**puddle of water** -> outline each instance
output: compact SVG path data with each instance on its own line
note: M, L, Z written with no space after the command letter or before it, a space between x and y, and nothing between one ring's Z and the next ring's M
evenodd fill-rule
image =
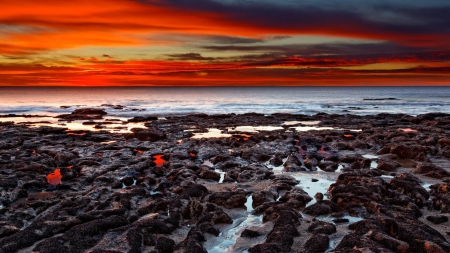
M237 126L239 127L232 128L228 128L228 131L231 132L251 132L256 133L260 131L270 131L281 130L285 129L283 127L275 126Z
M265 163L265 164L267 167L272 169L274 173L280 173L282 172L284 168L284 164L287 160L287 158L283 158L282 161L283 163L279 166L275 166L269 163L270 160Z
M363 159L364 158L372 159L371 160L370 168L372 169L376 169L378 166L378 162L374 161L374 159L378 159L379 157L378 155L366 154L362 155Z
M430 190L430 188L429 187L434 184L426 183L425 183L421 185L422 187L428 190Z
M336 128L330 127L323 127L307 126L299 126L297 127L292 127L297 131L302 131L300 132L304 131L317 130L332 130Z
M244 217L234 220L233 224L233 228L229 230L226 234L225 238L216 246L208 250L209 253L224 253L235 252L233 247L236 243L237 238L240 237L243 230L249 227L255 226L260 227L262 224L262 216L256 216L249 214L248 216Z
M245 205L247 209L247 212L249 212L253 211L252 203L253 203L252 195L251 195L247 197L247 203L246 201Z
M416 130L410 128L402 128L398 129L406 133L410 133L411 132L416 133L419 131L417 130Z
M159 155L154 155L153 158L155 160L152 160L156 163L156 167L162 167L163 165L163 164L167 161L162 158L165 155L163 154L157 154Z
M365 154L361 156L364 158L373 159L378 159L379 157L380 156L369 154Z
M47 180L49 184L53 185L57 185L61 184L61 180L62 176L59 168L58 168L53 171L53 172L48 174L46 177Z
M309 125L316 125L320 123L322 121L285 121L285 122L281 124L284 125L294 125L298 124Z
M297 131L301 132L313 130L342 130L354 132L360 132L363 130L359 129L347 129L331 127L325 127L307 126L300 126L296 127L292 127L292 129L294 129Z
M105 145L115 143L118 141L106 141L104 142L100 142L100 144Z
M43 126L59 127L63 127L67 128L71 131L106 131L118 133L130 133L132 128L145 128L144 122L132 122L128 123L126 118L120 118L116 120L118 118L112 118L106 117L100 120L84 120L64 121L60 121L56 118L50 117L8 117L6 118L0 118L0 122L5 121L12 121L18 124L25 124L30 127L35 128ZM96 128L95 125L100 125L105 126L102 128ZM82 124L85 122L94 122L91 124Z
M214 171L220 174L220 178L218 183L223 183L224 179L226 173L221 170L217 169L214 169Z
M342 173L343 165L339 164L337 169L336 172L340 173L341 171Z
M309 196L313 198L306 206L309 206L316 203L316 201L314 197L315 194L319 192L323 194L324 196L324 200L328 198L327 194L326 194L330 185L334 183L336 181L333 181L326 179L320 177L320 175L314 174L308 174L304 173L300 174L301 173L297 173L292 175L295 179L300 181L300 183L296 186L300 186L304 191L308 193ZM317 180L319 181L313 182L311 181L313 178Z
M190 138L194 139L207 138L225 138L233 136L230 134L226 134L222 133L222 130L215 128L207 128L208 132L204 133L194 133L194 135ZM184 130L187 131L189 130Z

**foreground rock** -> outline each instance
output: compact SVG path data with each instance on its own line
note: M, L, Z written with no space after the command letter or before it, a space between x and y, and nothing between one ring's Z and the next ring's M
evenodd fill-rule
M0 252L91 252L211 252L224 241L229 251L268 252L427 252L450 252L448 222L450 210L449 149L449 116L439 114L412 116L383 114L371 116L356 116L319 114L314 116L281 114L267 115L251 113L239 115L232 114L214 115L197 114L160 120L152 117L134 118L130 122L146 122L146 128L134 129L129 133L89 132L68 132L66 128L50 127L29 128L15 123L0 125ZM197 138L196 134L206 132L208 128L218 128L225 134L234 126L279 126L286 121L309 121L321 121L320 125L337 129L306 132L297 132L287 126L281 130L261 132L232 132L228 138ZM60 118L67 120L94 120L107 114L103 109L78 109ZM403 128L414 128L418 132L404 132Z

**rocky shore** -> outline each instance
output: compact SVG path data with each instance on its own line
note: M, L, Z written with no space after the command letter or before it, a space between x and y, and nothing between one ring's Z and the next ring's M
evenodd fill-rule
M103 119L104 110L86 108L76 110L71 114L59 115L58 119L67 121L80 120L86 125L95 125L96 131L74 131L63 127L41 126L36 128L15 122L0 121L0 252L72 253L207 252L343 252L450 252L450 114L435 113L415 116L400 114L382 114L366 116L319 114L313 116L284 114L267 115L254 113L213 115L199 114L176 117L137 117L129 120L129 124L139 122L144 126L122 134L101 129L112 121Z

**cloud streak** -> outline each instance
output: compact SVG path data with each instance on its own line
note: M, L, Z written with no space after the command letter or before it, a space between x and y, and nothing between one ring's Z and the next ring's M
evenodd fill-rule
M409 81L420 84L450 84L448 70L450 58L450 4L445 1L426 2L379 1L375 2L348 0L325 4L314 1L260 1L178 0L96 0L65 1L53 0L39 1L17 0L2 0L0 4L0 85L182 85L189 84L212 85L310 85L338 85L371 83L375 85L388 84L403 85Z

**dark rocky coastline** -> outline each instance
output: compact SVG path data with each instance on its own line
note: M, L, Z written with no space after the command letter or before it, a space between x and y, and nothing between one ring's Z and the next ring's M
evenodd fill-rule
M46 253L69 252L111 253L122 252L243 252L450 252L450 231L448 219L450 213L450 115L439 113L412 116L401 114L382 114L367 116L318 114L313 116L284 114L268 115L249 113L214 115L198 114L160 119L153 117L134 118L129 122L145 122L146 129L135 129L130 133L112 133L105 131L70 131L65 128L44 126L33 128L11 122L0 122L0 252L27 252ZM100 120L104 114L100 111L78 109L73 113L60 116L64 120ZM211 128L218 129L229 136L218 138L191 138ZM277 130L237 132L232 130L239 126L278 126ZM302 131L309 121L320 121L318 130ZM333 182L323 191L313 192L314 186L328 180Z

